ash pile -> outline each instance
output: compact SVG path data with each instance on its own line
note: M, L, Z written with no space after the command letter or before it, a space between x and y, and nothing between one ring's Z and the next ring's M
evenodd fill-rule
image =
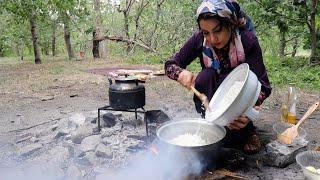
M60 118L44 125L40 125L36 127L21 129L11 132L10 136L1 135L0 144L0 169L1 173L5 179L16 179L14 180L26 179L96 179L100 174L117 169L126 167L130 157L138 153L148 150L148 146L155 136L155 129L161 122L158 123L149 118L149 137L146 134L143 118L139 114L136 120L134 113L122 112L108 112L101 115L102 119L101 123L102 129L98 133L97 122L97 111L85 113L74 113L65 118ZM161 118L160 121L166 121L169 117L161 111L151 111L146 113L150 118Z

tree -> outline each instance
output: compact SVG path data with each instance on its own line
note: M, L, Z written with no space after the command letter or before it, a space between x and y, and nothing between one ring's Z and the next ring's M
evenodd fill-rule
M92 30L93 35L93 39L92 43L93 43L92 51L94 59L95 58L106 58L107 56L106 49L104 41L97 40L99 39L97 38L103 35L102 32L103 30L101 16L101 4L100 0L93 0L94 11L94 15L93 32Z
M41 0L37 1L27 1L18 0L14 1L5 1L1 4L4 9L12 14L16 19L16 21L29 21L30 26L30 30L33 44L34 55L36 64L40 64L41 62L38 34L37 29L37 23L38 17L42 13L40 13L44 7L44 5Z

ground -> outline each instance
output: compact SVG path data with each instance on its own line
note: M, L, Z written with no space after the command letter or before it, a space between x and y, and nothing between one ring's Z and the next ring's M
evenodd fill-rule
M7 155L10 148L5 148L10 144L16 143L18 137L19 137L27 132L34 131L39 127L46 128L50 128L53 121L58 121L62 118L66 118L73 113L83 113L94 112L100 107L108 103L108 89L109 85L106 77L102 72L115 68L151 69L154 70L163 68L162 65L145 66L143 65L126 65L116 59L111 58L107 60L92 60L74 61L52 60L40 65L36 65L30 62L20 62L9 59L0 59L0 132L1 136L0 143L0 150L3 158ZM200 117L195 111L192 99L193 94L175 82L163 76L147 80L144 85L146 89L146 104L145 109L150 110L160 109L167 114L172 119ZM303 179L302 171L296 162L284 168L277 168L264 166L250 167L236 170L236 172L251 179ZM273 133L272 126L275 122L279 122L279 107L285 95L285 87L281 87L273 86L273 91L271 95L264 104L261 110L261 119L255 123L261 133L269 134ZM306 130L307 134L306 138L309 142L308 149L312 149L320 145L320 135L317 128L320 127L320 111L318 110L303 124L303 128ZM300 118L310 105L320 98L320 91L313 91L302 89L298 89L298 113L297 117ZM213 179L209 173L197 178L203 179ZM141 136L145 132L141 131Z

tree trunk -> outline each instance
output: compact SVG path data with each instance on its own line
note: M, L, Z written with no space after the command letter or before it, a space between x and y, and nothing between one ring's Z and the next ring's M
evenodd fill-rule
M320 59L317 54L317 36L316 23L315 19L316 13L317 0L312 0L312 4L310 18L310 26L311 44L311 48L310 63L313 64L320 64Z
M125 37L128 39L130 39L129 28L128 18L128 14L126 13L124 13L124 27ZM129 52L130 52L131 48L131 43L127 42L126 47L126 51Z
M100 58L99 49L99 43L100 41L95 39L97 35L96 30L93 30L93 45L92 49L93 57L96 58Z
M137 38L139 30L139 21L142 13L144 9L149 3L148 1L146 2L143 1L145 0L142 0L138 9L137 12L135 19L135 32L133 37L133 41L137 41Z
M295 57L297 51L298 45L298 38L294 38L293 46L293 50L291 54L291 57Z
M98 37L102 36L103 26L100 24L102 24L101 15L101 7L100 9L101 4L100 0L94 0L94 5L95 17L93 31L93 48L96 48L92 50L94 58L105 58L107 57L106 46L105 48L105 43L103 42L98 41L97 38Z
M285 33L286 35L285 31L280 28L280 40L279 51L279 55L281 59L282 61L282 59L285 55L285 50L286 44Z
M52 40L51 44L52 52L52 56L55 56L56 54L56 21L54 21L53 24L52 29L53 27L52 31L53 29L52 35L52 39L50 40Z
M37 28L35 20L32 14L29 18L30 25L31 27L31 31L33 46L34 54L35 58L35 62L36 64L40 64L41 62L40 56L40 52L38 40Z
M73 49L72 51L71 39L69 25L69 20L70 19L66 18L64 24L64 38L68 54L69 60L73 59L75 57L74 54ZM66 16L67 18L67 15Z
M2 45L0 43L0 57L4 57L4 49Z

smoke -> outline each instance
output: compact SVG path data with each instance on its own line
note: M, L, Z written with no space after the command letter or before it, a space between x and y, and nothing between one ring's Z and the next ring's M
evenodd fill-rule
M54 180L63 179L63 174L62 170L56 167L53 164L49 165L51 164L44 165L43 162L40 164L32 163L16 164L16 166L5 167L1 166L0 169L1 179L4 180Z
M148 179L161 180L165 179L176 180L184 179L190 175L198 175L203 171L204 165L196 153L190 152L185 153L175 148L169 148L157 143L156 146L158 150L158 154L151 151L147 151L142 154L138 155L131 160L128 167L122 170L118 171L113 175L106 174L104 178L100 178L103 179L122 180L129 179L135 180Z

